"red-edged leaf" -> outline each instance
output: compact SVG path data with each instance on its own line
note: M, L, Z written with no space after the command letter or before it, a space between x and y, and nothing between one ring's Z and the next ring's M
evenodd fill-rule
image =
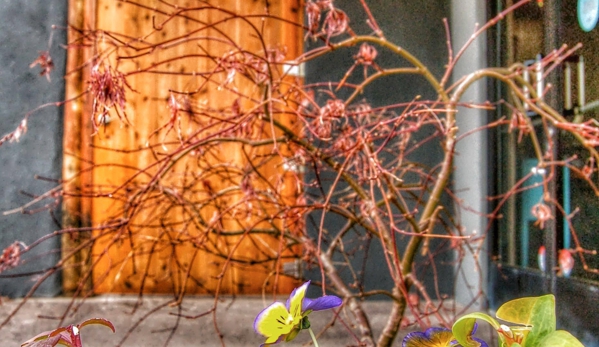
M80 333L80 329L84 326L92 324L104 325L109 328L115 333L115 328L111 322L105 319L99 318L92 318L94 319L89 319L75 326L71 325L65 327L61 327L54 330L48 331L41 333L21 344L21 347L53 347L60 343L73 347L77 347L81 346Z
M50 331L42 333L21 344L21 347L53 347L61 342L66 345L70 346L70 337L66 331L64 331L64 328L59 328L54 331ZM56 330L63 330L60 332L56 333L55 334Z
M79 324L78 327L81 328L87 325L94 324L103 325L109 328L113 331L113 333L116 331L115 328L111 322L105 319L101 318L93 318L85 321Z
M25 346L32 343L36 341L48 339L49 336L52 331L45 331L31 338L25 342L22 343L21 346Z
M34 347L52 347L56 346L59 342L61 338L58 334L57 336L49 337L46 338L41 340L28 342L23 343L21 346Z

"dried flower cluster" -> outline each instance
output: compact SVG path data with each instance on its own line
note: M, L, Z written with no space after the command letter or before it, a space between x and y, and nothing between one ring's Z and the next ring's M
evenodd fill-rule
M12 244L5 248L0 256L0 273L1 273L7 270L18 266L20 262L21 258L21 253L23 249L26 249L26 245L20 241L16 241L12 243Z
M54 64L49 52L50 51L41 51L37 59L30 64L30 68L37 66L35 65L39 65L41 70L39 74L41 75L39 76L45 76L47 79L49 83L51 79L50 76L51 71L54 69Z
M125 75L111 66L106 64L96 63L91 69L89 85L89 90L93 97L92 122L94 128L94 132L97 132L98 126L108 122L109 117L109 112L114 109L119 118L126 121L127 117L125 112L126 102L126 88L132 90L126 80Z
M325 36L327 43L330 38L341 35L347 32L349 28L349 19L345 12L337 8L333 5L333 1L329 0L323 0L319 1L308 1L306 4L306 15L308 22L308 31L305 36L314 39ZM325 13L324 20L321 20L323 12Z

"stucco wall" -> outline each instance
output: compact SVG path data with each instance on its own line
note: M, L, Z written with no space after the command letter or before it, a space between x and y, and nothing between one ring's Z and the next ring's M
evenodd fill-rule
M60 47L66 40L66 1L12 0L0 0L0 90L0 137L14 131L28 112L43 104L62 100L64 96L64 73L65 49ZM1 212L16 208L32 200L25 193L39 195L54 187L57 183L36 179L36 176L59 180L61 175L62 129L62 108L51 106L34 113L29 119L27 133L22 136L19 142L7 143L0 146L0 250L18 239L28 245L40 237L59 228L47 210L33 215L17 214L5 215ZM18 272L32 272L52 266L59 258L59 239L53 239L39 245L26 255L27 262ZM3 278L13 272L5 271L0 276L0 296L24 296L34 283L35 277ZM49 38L53 31L50 53L56 67L51 74L51 82L39 75L40 67L29 68L30 64L37 59L40 51L48 50ZM59 276L54 276L48 280L37 290L36 295L56 295L60 290ZM45 201L32 208L38 207L52 201ZM52 25L56 25L60 28L52 31ZM60 221L60 216L56 214L56 219Z

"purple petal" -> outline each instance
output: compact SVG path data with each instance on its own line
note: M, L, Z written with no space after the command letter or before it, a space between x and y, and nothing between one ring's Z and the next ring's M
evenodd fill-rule
M453 335L451 330L445 328L437 327L432 327L423 332L414 332L407 334L402 343L402 347L445 347L450 346L453 339Z
M470 335L476 334L475 333L478 327L478 323L476 322L475 321L472 331L470 333Z
M312 299L304 298L302 311L305 312L310 310L313 311L317 311L329 309L337 307L342 304L342 299L336 296L330 295L326 295L316 299Z

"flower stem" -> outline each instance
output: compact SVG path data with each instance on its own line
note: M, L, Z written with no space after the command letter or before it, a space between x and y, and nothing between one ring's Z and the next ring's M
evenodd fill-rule
M311 328L308 328L310 334L313 341L314 347L319 347L318 343L317 342L316 338Z

